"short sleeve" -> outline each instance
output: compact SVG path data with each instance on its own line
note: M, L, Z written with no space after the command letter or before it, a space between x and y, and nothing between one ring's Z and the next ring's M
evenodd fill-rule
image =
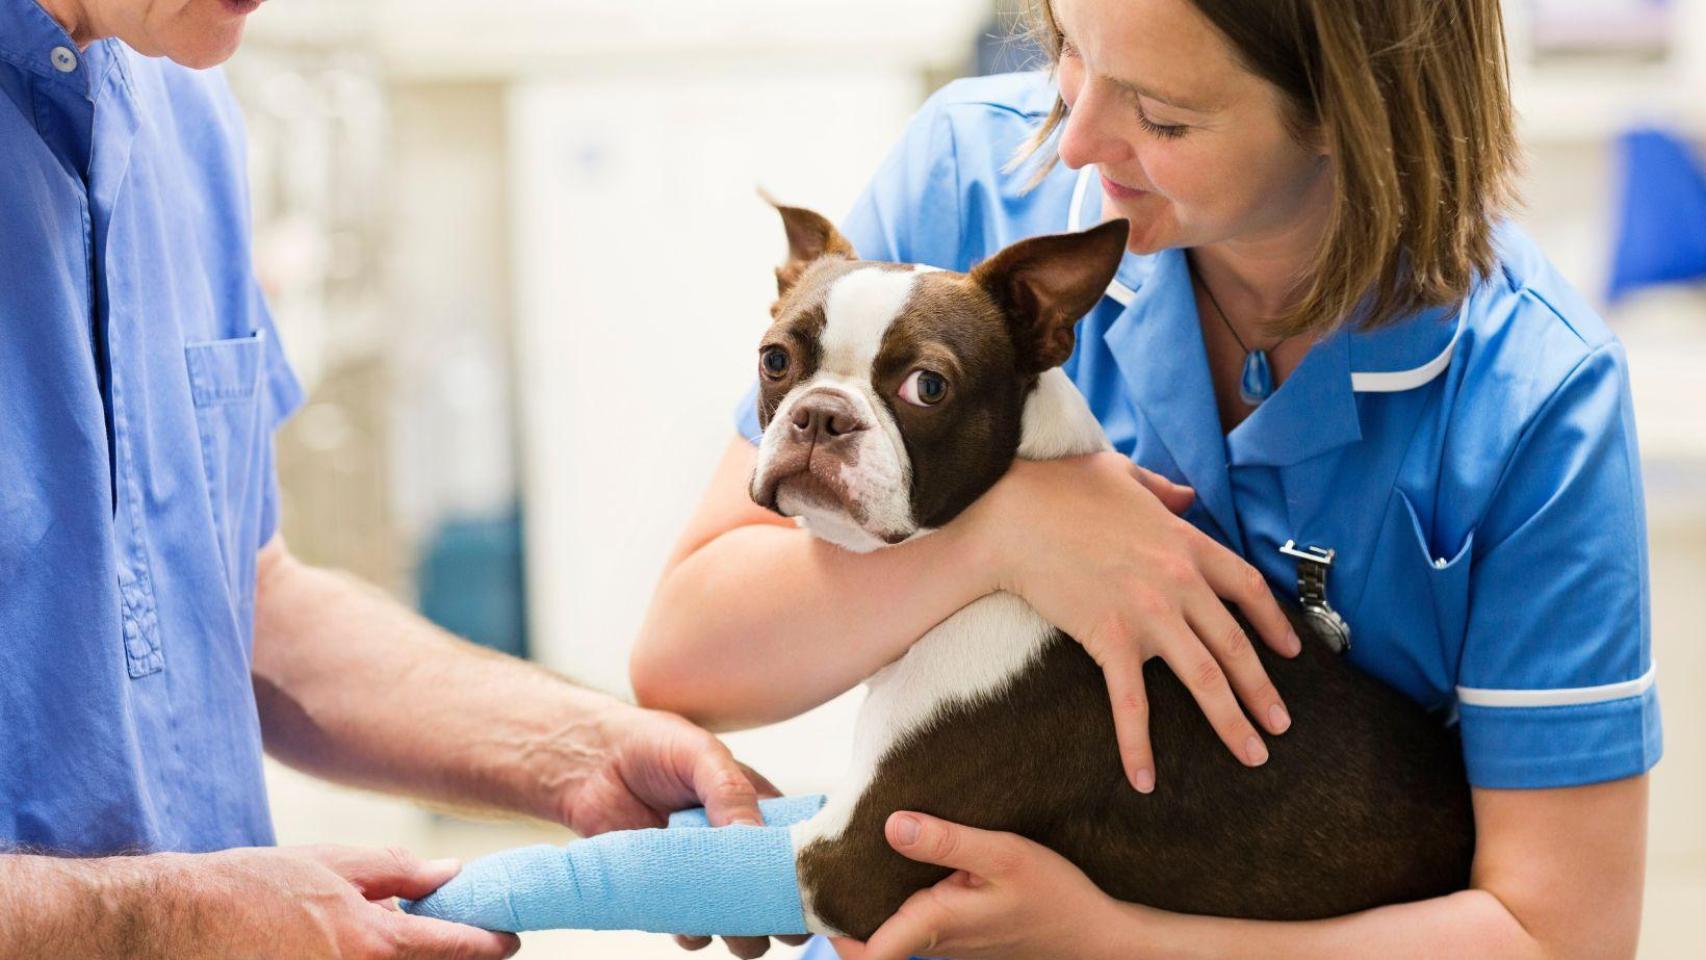
M257 285L251 293L253 313L265 341L264 359L265 363L262 423L267 433L262 451L262 505L257 550L265 546L277 532L280 515L280 496L274 449L273 436L282 425L304 402L305 395L290 365L283 345L263 296Z
M1511 457L1487 513L1477 530L1467 633L1458 675L1458 707L1469 779L1477 786L1495 788L1563 787L1618 779L1646 772L1661 756L1662 736L1651 653L1647 543L1640 467L1624 353L1614 340L1593 351L1574 368L1532 418Z
M888 154L840 227L862 259L925 264L957 269L960 228L954 145L944 105L948 96L945 90L930 98L911 119L901 139ZM756 409L757 387L751 386L735 408L736 432L755 444L761 435Z
M949 87L931 97L911 119L900 141L889 153L844 220L842 230L862 259L924 264L959 270L962 223L955 142L947 107L954 88Z

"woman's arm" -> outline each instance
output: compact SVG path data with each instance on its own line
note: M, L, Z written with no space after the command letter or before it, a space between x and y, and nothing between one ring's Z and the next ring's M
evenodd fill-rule
M747 492L756 452L739 437L730 446L666 571L632 656L631 678L640 702L689 716L712 729L757 725L793 716L848 690L899 656L931 628L980 596L1002 589L1021 596L1092 653L1107 677L1125 770L1138 789L1154 789L1141 666L1151 656L1161 656L1192 692L1224 742L1246 765L1265 763L1267 752L1239 701L1272 733L1284 732L1290 720L1243 632L1219 598L1235 601L1271 647L1290 656L1301 646L1259 572L1175 514L1187 508L1192 493L1111 453L1067 460L1017 463L987 494L938 532L895 547L858 555L827 544L753 504Z
M934 534L888 549L859 555L816 539L789 520L755 505L748 492L757 449L738 436L730 442L707 491L668 562L631 658L631 681L641 704L679 713L712 730L758 726L795 716L852 688L896 658L937 623L994 589L988 558L975 554L980 545L963 524L951 524Z
M888 840L905 856L963 871L912 897L867 943L837 942L843 960L900 960L916 953L962 960L1012 960L1047 957L1251 960L1476 957L1558 960L1634 957L1640 924L1644 876L1648 784L1646 775L1590 786L1533 790L1473 790L1478 842L1469 890L1432 900L1390 906L1323 921L1280 923L1181 915L1114 901L1096 889L1080 871L1051 851L1014 835L985 832L914 814L896 814L888 824ZM911 817L919 828L908 843L901 825Z

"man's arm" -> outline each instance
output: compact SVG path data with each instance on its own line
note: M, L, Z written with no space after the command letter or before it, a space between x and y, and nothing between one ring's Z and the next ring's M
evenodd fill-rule
M0 855L0 957L72 956L98 958L127 956L152 957L165 955L147 914L138 908L154 878L149 858L90 860L76 860L24 855ZM173 899L160 897L163 909L172 909Z
M263 955L303 960L421 958L501 960L520 949L517 937L403 914L385 904L393 896L417 898L437 889L458 871L457 863L446 861L424 863L401 851L366 851L332 846L268 849L240 849L200 855L170 854L92 859L0 854L0 959L64 957L82 960L214 960Z
M536 666L458 640L353 577L301 564L276 536L260 553L257 576L253 677L267 752L296 768L336 781L448 802L498 808L561 822L586 835L614 828L660 825L670 809L706 804L714 822L759 821L755 788L768 786L738 764L716 738L673 715L641 710L605 695L581 688Z

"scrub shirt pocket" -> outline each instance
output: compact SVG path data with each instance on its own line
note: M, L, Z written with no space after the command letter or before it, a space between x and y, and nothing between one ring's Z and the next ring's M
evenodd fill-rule
M1402 687L1417 692L1424 688L1443 705L1452 697L1467 624L1473 532L1446 552L1437 548L1413 502L1400 490L1392 491L1367 583L1352 622L1353 639L1362 625L1368 625L1362 636L1393 637L1394 653L1420 675ZM1436 643L1437 653L1417 648Z
M255 545L244 535L253 525L250 517L259 503L265 481L260 379L268 346L264 331L242 338L187 344L185 354L200 441L200 450L214 530L233 599L247 594L243 583L253 580Z

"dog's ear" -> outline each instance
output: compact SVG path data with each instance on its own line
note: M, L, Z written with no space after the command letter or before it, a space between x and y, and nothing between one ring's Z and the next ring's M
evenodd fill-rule
M1100 301L1117 271L1127 244L1129 222L1119 218L1082 232L1034 237L1009 246L973 269L970 276L1006 311L1020 365L1026 373L1040 373L1064 363L1074 350L1074 324Z
M854 259L857 255L852 245L826 217L808 209L783 205L761 192L761 196L777 210L783 222L789 246L788 260L775 270L778 287L778 296L784 296L813 262L825 257L836 257Z

